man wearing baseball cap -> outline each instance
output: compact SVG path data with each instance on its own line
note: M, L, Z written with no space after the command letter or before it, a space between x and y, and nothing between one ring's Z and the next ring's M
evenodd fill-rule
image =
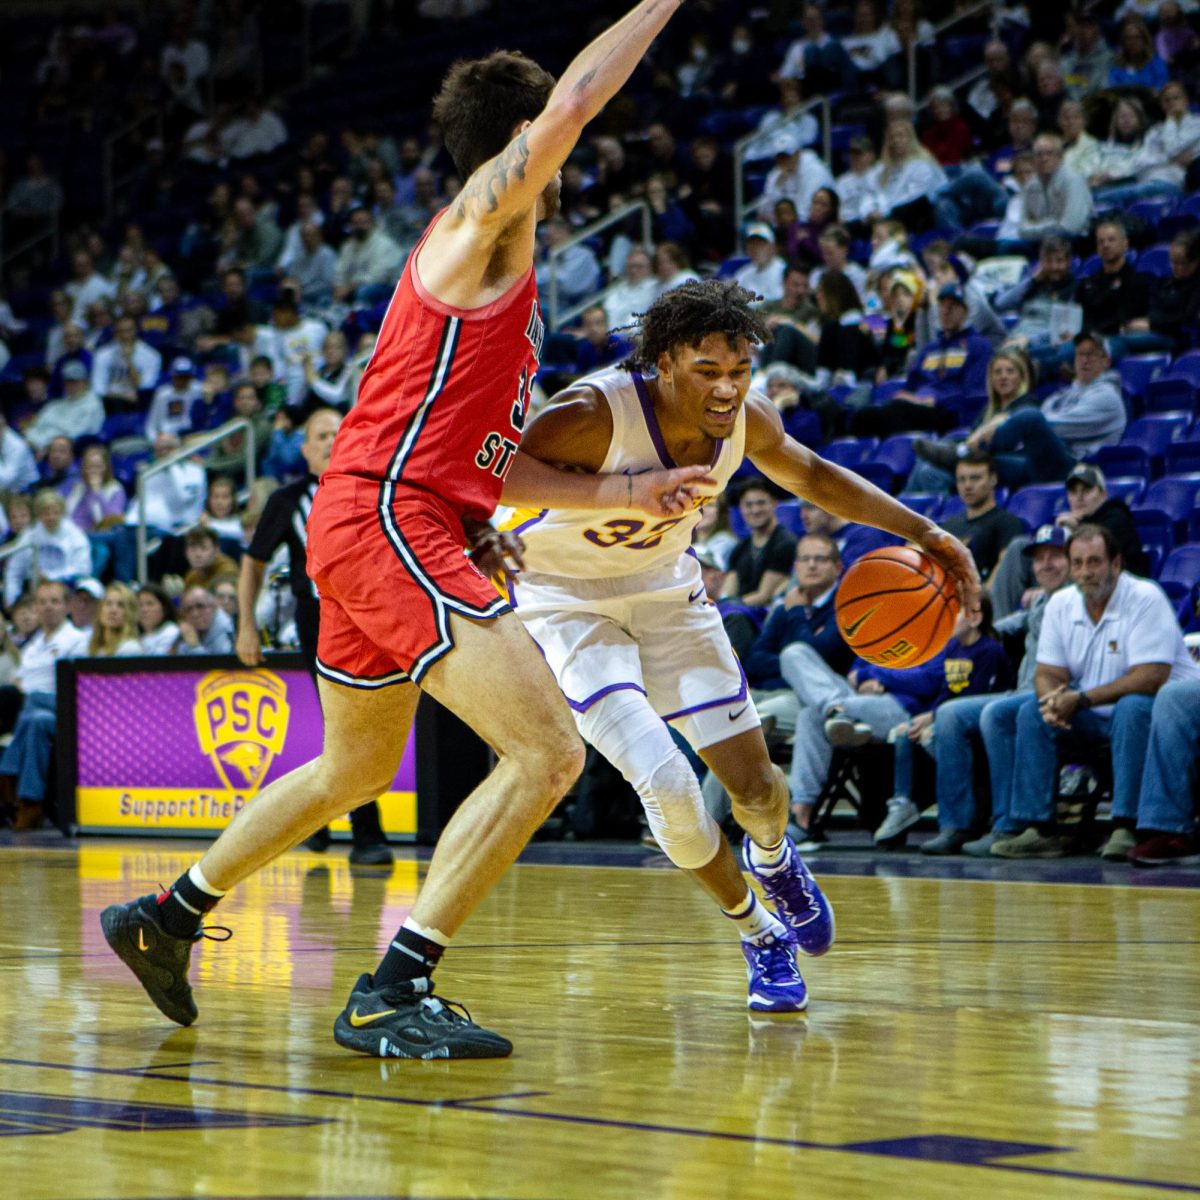
M1080 462L1075 465L1067 476L1065 483L1068 500L1068 511L1056 516L1056 524L1072 531L1084 522L1104 526L1111 531L1119 546L1125 569L1134 575L1147 576L1149 565L1131 512L1123 499L1108 496L1104 474L1100 468L1092 464Z
M947 283L936 293L940 331L919 351L915 362L908 373L905 390L897 394L896 399L927 404L930 396L939 404L970 395L982 395L986 390L987 369L991 354L991 345L988 339L975 332L968 322L969 305L964 287L958 283ZM953 471L953 463L945 469Z
M54 437L65 437L73 442L80 437L99 434L104 423L105 413L103 404L90 387L87 369L79 362L69 362L62 369L64 396L45 405L25 431L26 439L41 458Z
M814 192L821 187L834 187L833 177L822 159L811 150L801 148L799 135L789 127L775 133L772 145L776 163L767 176L757 212L761 220L771 220L776 202L781 199L792 199L798 213L807 215Z
M922 853L943 856L961 852L986 858L995 839L1020 832L1022 825L1012 829L1008 816L1012 792L1005 777L995 769L992 744L1001 755L1015 743L1015 715L1032 693L1038 644L1046 604L1050 596L1069 584L1069 564L1066 547L1068 532L1060 526L1044 524L1021 551L1022 560L1032 564L1036 587L1026 592L1019 610L994 623L998 635L1025 634L1024 652L1014 692L964 697L945 702L938 710L935 746L939 833L921 847ZM975 775L975 744L981 736L988 748L992 788L992 813L977 812L973 783ZM982 836L972 839L971 830L982 824L988 827Z
M751 261L735 272L735 281L752 293L772 302L780 300L783 296L783 283L786 267L785 261L777 252L774 231L770 225L762 222L755 222L747 227L745 235L745 249Z
M169 433L181 438L192 431L192 406L204 396L202 384L196 379L194 364L190 358L179 356L171 362L168 380L156 389L146 420L146 437L152 444L160 433Z

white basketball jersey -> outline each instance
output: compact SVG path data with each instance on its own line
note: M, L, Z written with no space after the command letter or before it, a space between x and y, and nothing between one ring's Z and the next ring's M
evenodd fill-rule
M541 574L579 578L619 577L639 573L680 557L688 550L701 508L719 495L743 459L745 438L745 407L738 411L731 437L717 442L709 474L716 485L704 488L693 509L682 516L662 520L627 510L609 511L551 509L519 513L510 526L518 531L526 543L525 558L528 569ZM639 373L610 369L580 380L603 395L612 413L612 438L600 472L632 475L675 466L661 434L648 387Z

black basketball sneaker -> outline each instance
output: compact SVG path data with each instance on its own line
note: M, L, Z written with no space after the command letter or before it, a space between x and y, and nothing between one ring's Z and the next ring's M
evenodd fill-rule
M199 938L226 941L232 932L221 926L204 927L193 937L185 938L169 935L160 923L156 896L149 894L127 903L106 908L100 918L105 939L116 954L133 972L156 1007L171 1020L183 1026L193 1024L198 1014L187 975L192 946Z
M346 1006L335 1021L334 1036L339 1046L381 1058L437 1059L506 1057L512 1053L512 1044L502 1036L476 1025L463 1007L434 996L432 981L427 978L377 988L370 974L362 974L354 986Z

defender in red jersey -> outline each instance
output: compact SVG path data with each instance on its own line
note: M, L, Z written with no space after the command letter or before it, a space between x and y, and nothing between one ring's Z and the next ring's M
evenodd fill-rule
M532 641L463 550L468 541L487 570L504 564L504 545L486 523L499 498L519 506L625 508L670 517L690 509L703 468L606 477L571 473L524 458L518 448L543 335L532 268L537 221L556 211L560 169L584 127L625 82L680 0L644 0L581 53L558 81L520 54L500 52L452 67L435 102L435 114L465 185L452 205L436 217L407 261L354 407L339 433L311 513L308 536L309 569L322 596L318 661L325 734L321 756L269 786L242 810L209 851L157 902L149 896L104 910L105 937L165 1015L184 1025L197 1017L187 973L191 945L202 933L201 920L227 890L335 816L381 794L395 776L421 688L456 713L497 751L498 767L457 810L437 846L421 895L374 973L360 976L333 1030L340 1045L380 1057L445 1058L507 1055L512 1045L434 997L430 975L451 937L506 869L582 768L583 751L566 703Z

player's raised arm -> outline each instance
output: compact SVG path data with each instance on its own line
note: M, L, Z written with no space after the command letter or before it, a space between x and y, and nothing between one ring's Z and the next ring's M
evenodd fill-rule
M780 487L844 519L880 528L921 546L949 572L958 585L964 609L972 612L978 607L980 580L969 551L956 539L927 518L916 513L862 477L824 459L786 435L779 413L765 398L751 393L746 399L746 453L753 463Z
M550 95L544 110L499 153L472 173L451 208L452 219L483 225L505 226L519 215L532 209L574 147L582 131L626 82L653 41L680 5L680 0L644 0L583 50L568 67ZM446 129L448 145L454 134Z

